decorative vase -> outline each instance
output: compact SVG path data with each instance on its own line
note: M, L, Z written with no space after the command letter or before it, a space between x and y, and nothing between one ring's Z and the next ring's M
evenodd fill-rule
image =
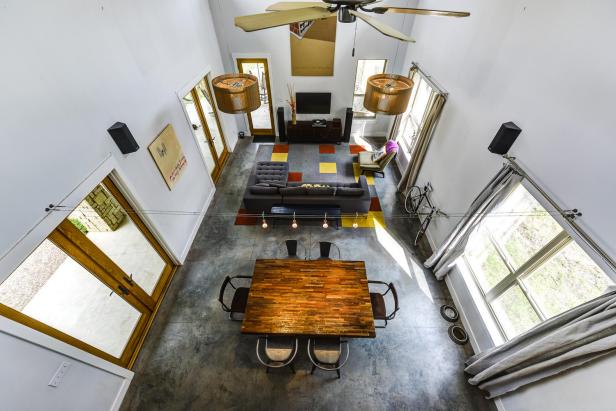
M292 110L292 124L295 125L296 125L296 111L294 110Z

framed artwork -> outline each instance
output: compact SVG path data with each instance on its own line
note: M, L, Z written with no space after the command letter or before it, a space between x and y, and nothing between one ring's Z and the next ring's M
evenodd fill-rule
M292 76L334 76L334 63L337 20L335 16L329 18L307 22L301 22L290 25L290 38L291 56Z
M149 150L167 186L172 190L183 173L187 165L187 161L180 144L175 133L172 125L168 124L159 134L148 147Z

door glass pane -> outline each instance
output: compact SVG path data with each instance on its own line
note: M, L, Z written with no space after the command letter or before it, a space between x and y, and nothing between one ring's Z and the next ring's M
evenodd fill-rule
M510 263L517 269L558 234L563 230L558 224L521 184L484 220L495 239L500 245L509 258Z
M206 165L211 174L213 174L216 168L216 162L213 156L196 107L191 93L188 93L182 100L191 123L191 126L196 137L201 151L205 160Z
M261 102L261 106L256 110L248 113L252 120L253 129L264 129L268 130L273 129L270 116L270 98L267 89L267 74L265 70L265 63L253 63L241 62L241 72L247 74L251 74L257 77L259 86L259 91Z
M357 117L375 117L376 115L375 113L371 112L364 107L364 100L365 96L363 95L355 95L353 99L353 107L354 115Z
M204 78L196 87L197 94L206 120L207 126L215 148L218 159L221 157L225 147L222 134L218 126L217 115L214 108L214 104L210 95L207 83Z
M590 300L602 294L608 286L614 284L611 280L590 258L576 243L572 242L564 248L557 254L526 278L523 281L531 292L533 298L547 317L551 317L556 315Z
M487 292L497 284L510 273L507 267L491 242L490 242L488 234L485 228L481 228L472 235L465 250L466 257L475 275L483 290Z
M69 216L69 220L79 229L100 249L127 274L132 277L133 281L151 295L166 265L165 262L133 221L130 215L103 185L99 184L78 206Z
M66 254L49 240L45 240L0 286L0 303L65 333L116 357L120 357L141 316L140 312L113 292L82 266Z
M492 302L491 305L499 322L503 328L508 339L510 339L528 330L541 321L528 300L518 285L512 287Z

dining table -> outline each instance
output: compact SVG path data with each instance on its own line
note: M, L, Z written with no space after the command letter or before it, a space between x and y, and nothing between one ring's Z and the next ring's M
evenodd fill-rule
M245 334L288 336L374 338L376 334L366 271L365 262L323 259L313 260L291 259L256 259L241 332Z

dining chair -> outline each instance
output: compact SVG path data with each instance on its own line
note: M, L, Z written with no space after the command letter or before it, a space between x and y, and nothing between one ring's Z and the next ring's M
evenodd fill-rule
M378 326L374 326L378 328L385 328L390 320L394 318L399 308L398 296L393 283L388 283L381 281L373 281L369 280L368 283L373 284L383 285L387 287L387 289L384 293L370 292L371 301L374 320L384 321L384 325ZM389 314L387 314L387 309L385 301L385 296L391 291L394 303L394 310Z
M337 253L337 259L340 260L341 258L341 252L339 247L335 243L323 241L318 241L319 249L319 255L318 259L331 259L331 255L332 247ZM314 248L315 243L310 249Z
M242 287L234 284L234 280L247 279L251 279L251 276L243 276L239 275L237 276L226 276L221 286L218 299L221 304L224 311L229 313L229 319L236 321L242 321L234 317L234 314L244 314L245 312L250 287ZM225 292L228 285L234 290L230 305L227 305L224 300Z
M282 337L260 336L257 340L256 351L257 357L259 362L266 367L266 373L268 373L270 368L282 368L288 366L294 374L295 372L293 362L297 354L299 345L298 338L294 337ZM263 352L265 359L262 357L261 348L263 344Z
M309 358L313 365L312 367L311 376L317 368L326 371L336 371L338 379L341 377L340 370L348 360L350 350L348 342L338 337L333 337L329 338L309 338L307 348ZM343 354L343 346L346 347L344 357Z
M307 251L306 250L302 243L298 242L298 240L291 240L287 239L286 241L285 239L285 243L287 254L287 258L291 259L295 259L306 258ZM303 257L298 256L298 245L301 250L303 250Z

